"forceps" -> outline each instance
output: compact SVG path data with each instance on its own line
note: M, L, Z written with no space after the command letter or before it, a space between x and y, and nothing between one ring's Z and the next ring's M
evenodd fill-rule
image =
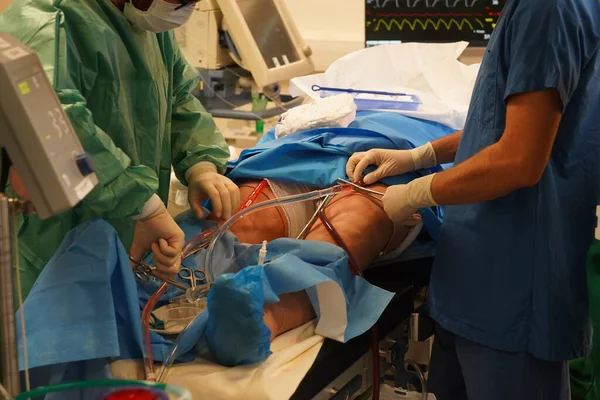
M133 271L136 277L141 281L145 283L149 282L151 276L155 278L163 281L184 291L185 291L189 288L187 286L173 279L169 278L160 278L155 276L154 273L156 267L147 264L141 261L136 261L133 257L129 256L130 261L135 264Z
M204 281L206 277L204 272L199 270L192 270L189 268L185 267L180 269L178 276L185 281L189 281L190 287L193 290L195 290L198 282Z
M380 192L366 188L365 188L354 183L341 178L336 179L344 184L350 185L358 192L371 197L375 199L375 200L382 201L384 195L385 194Z
M333 198L333 195L327 195L319 205L309 221L305 226L301 232L297 237L296 239L299 239L304 240L305 238L316 221L321 210L325 208Z

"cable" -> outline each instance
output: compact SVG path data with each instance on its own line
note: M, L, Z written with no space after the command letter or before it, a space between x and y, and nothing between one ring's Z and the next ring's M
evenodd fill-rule
M404 368L408 371L407 367L412 366L415 370L414 374L417 375L420 381L422 393L421 394L421 400L427 400L428 396L428 394L426 380L422 371L418 364L412 360L409 359L404 361Z
M11 223L13 230L13 241L14 245L13 252L13 256L15 260L17 291L19 306L19 313L23 358L23 363L25 379L25 385L26 391L30 391L30 377L28 365L28 353L25 318L23 306L23 300L21 280L21 275L19 262L18 239L18 233L15 213L11 211ZM4 167L2 174L4 177Z
M14 400L14 399L0 383L0 399L5 400Z

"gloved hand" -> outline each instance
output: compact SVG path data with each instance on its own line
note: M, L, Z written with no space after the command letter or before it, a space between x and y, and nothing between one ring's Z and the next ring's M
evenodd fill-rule
M409 219L421 208L436 206L438 205L433 198L431 192L431 186L435 173L427 176L416 179L405 185L395 185L388 188L383 197L383 207L389 219L396 224L400 224Z
M136 221L132 246L130 252L131 257L137 261L141 260L148 251L152 251L154 264L156 267L156 275L160 278L172 277L178 273L181 262L181 252L184 245L184 233L169 214L163 203L155 194L145 205L144 210L140 216L135 217Z
M197 217L201 219L205 217L201 203L208 197L211 201L214 213L217 218L229 219L235 212L240 202L240 192L238 187L228 178L218 173L215 165L209 162L200 162L186 172L186 178L188 182L188 200L191 208Z
M411 150L396 150L374 149L364 152L358 152L353 154L348 161L346 167L346 172L349 178L355 182L363 181L365 185L370 185L386 177L398 175L411 171L432 167L437 165L435 152L430 142L424 145ZM376 170L368 174L363 179L363 172L369 165L375 165L379 167Z
M10 168L10 180L12 189L21 199L29 201L31 200L30 194L29 194L21 180L17 172L14 168Z

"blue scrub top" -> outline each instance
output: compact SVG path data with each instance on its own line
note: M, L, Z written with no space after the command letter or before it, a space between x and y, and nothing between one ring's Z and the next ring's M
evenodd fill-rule
M549 162L539 184L518 190L504 197L480 204L446 207L436 260L431 279L429 306L432 317L446 329L469 340L500 350L529 353L542 360L564 360L581 356L588 350L591 337L586 284L586 254L593 236L595 207L600 185L600 57L597 52L600 41L600 0L509 0L488 45L474 90L466 123L456 159L457 164L500 140L505 128L507 98L513 94L557 88L563 103L563 115Z

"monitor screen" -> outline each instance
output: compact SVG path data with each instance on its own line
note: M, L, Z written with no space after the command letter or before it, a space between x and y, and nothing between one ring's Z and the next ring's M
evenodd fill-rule
M438 43L464 41L469 42L470 46L486 46L506 0L366 0L366 43L367 47L383 44L406 42L429 42Z
M300 61L296 48L273 0L242 0L237 2L238 6L249 29L257 45L268 68L272 69L276 68Z

